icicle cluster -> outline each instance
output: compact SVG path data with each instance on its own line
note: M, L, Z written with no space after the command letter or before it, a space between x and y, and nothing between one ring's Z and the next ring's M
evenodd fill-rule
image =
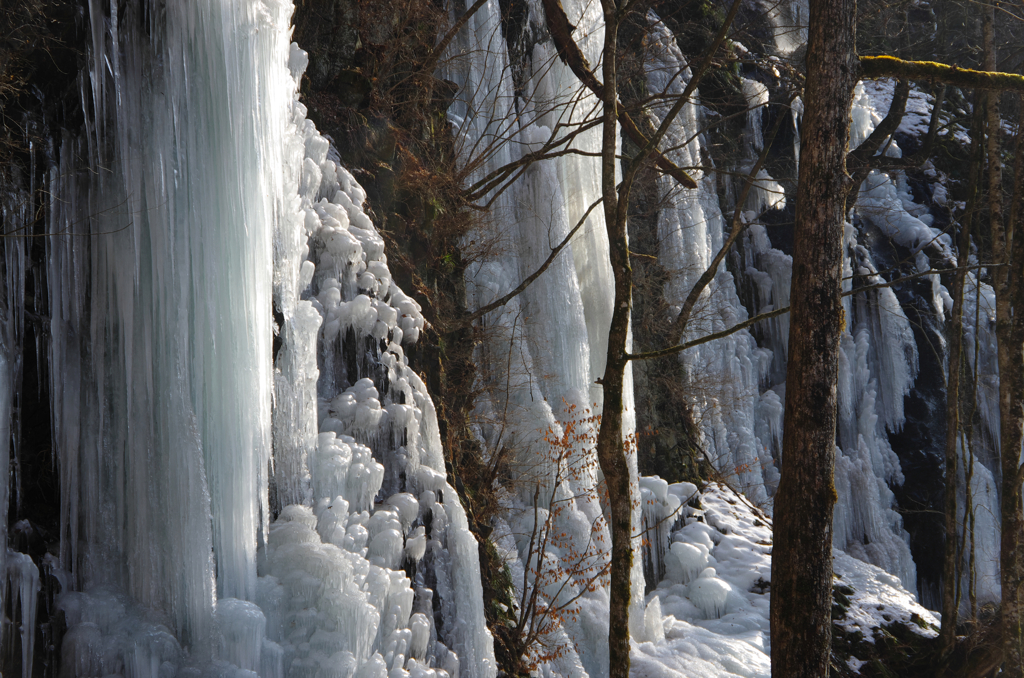
M529 535L549 530L582 551L589 545L595 559L606 559L611 543L597 491L600 478L591 443L555 444L569 430L581 440L593 440L603 395L598 379L603 376L614 293L603 214L595 205L600 196L600 130L595 127L578 133L566 146L583 152L531 163L519 179L499 195L493 195L492 217L466 237L467 304L478 309L507 293L537 269L575 226L582 224L566 249L530 287L503 307L485 315L480 322L483 340L476 349L480 386L485 395L477 401L477 432L489 455L504 455L501 462L515 480L504 488L506 515L495 527L496 542L507 559L521 601L535 588L553 609L576 597L545 642L560 648L549 669L561 675L607 675L607 590L589 581L593 572L580 566L569 547L547 542L541 548ZM445 77L459 84L459 93L449 112L463 163L476 166L469 184L555 139L564 139L599 114L599 102L560 59L544 29L543 8L530 6L524 30L540 37L510 64L498 1L485 3L471 18L453 46ZM597 63L604 35L600 8L591 2L566 2L562 4L575 31L574 37L592 63ZM640 559L634 561L630 628L636 637L644 637L643 576ZM626 376L625 432L631 434L634 426L631 371ZM641 522L638 503L633 524Z
M281 344L275 375L278 401L297 397L299 404L275 410L275 473L282 513L271 526L265 552L261 556L257 601L266 615L266 642L291 676L342 675L363 678L409 675L419 678L493 677L496 667L483 614L478 549L454 489L446 481L439 433L432 403L419 376L408 368L402 345L415 342L425 323L418 304L395 284L388 269L383 240L361 207L366 195L296 102L292 105L285 180L298 188L285 206L276 237L278 262L274 298L281 317ZM306 65L307 56L293 43L289 62L296 82Z
M477 545L455 491L447 482L435 412L423 383L409 368L401 345L414 342L425 325L419 306L392 281L381 237L362 208L365 194L297 103L297 84L308 59L289 39L290 4L236 2L132 8L108 18L98 4L91 6L90 68L80 76L87 131L80 137L67 136L49 182L53 199L48 232L55 442L60 458L62 493L62 563L71 573L59 605L68 624L60 655L66 675L214 675L487 678L495 675L492 643L484 621ZM29 561L17 555L8 566L23 605L35 599ZM2 379L0 409L9 407L8 379Z

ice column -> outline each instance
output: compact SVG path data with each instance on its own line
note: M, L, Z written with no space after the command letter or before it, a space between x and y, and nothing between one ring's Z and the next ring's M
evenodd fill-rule
M681 353L695 407L702 416L705 444L715 467L735 481L755 502L767 501L766 487L774 481L771 427L762 425L766 415L762 414L760 386L771 363L771 352L759 347L749 332L743 331L720 340ZM677 313L691 289L723 244L724 219L719 208L713 177L698 171L698 189L681 189L666 177L661 179L661 193L667 204L659 214L658 231L660 243L659 260L671 276L664 291L672 312ZM733 276L721 266L695 306L684 338L695 338L719 331L746 319L748 313L737 297ZM648 67L650 90L681 94L690 72L671 32L651 13L651 57ZM670 128L666 145L675 149L669 155L679 166L699 166L703 164L699 138L693 135L699 127L698 104L688 103ZM757 83L749 83L750 96L758 102L764 93ZM654 108L656 116L664 116L669 105Z
M279 87L287 72L289 4L225 2L160 5L136 2L111 18L99 2L90 3L89 67L81 78L86 131L81 138L64 137L60 166L51 172L52 205L48 239L55 441L60 457L62 493L62 560L81 589L107 586L131 596L138 604L165 613L176 633L200 655L207 651L214 594L250 600L256 593L256 539L268 517L266 476L270 455L272 226L280 185L281 136L291 97Z

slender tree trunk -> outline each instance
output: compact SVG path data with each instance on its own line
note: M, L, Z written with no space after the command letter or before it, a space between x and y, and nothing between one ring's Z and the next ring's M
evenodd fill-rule
M966 273L965 266L969 250L969 230L963 225L961 234L953 292L953 300L949 336L948 375L946 385L945 485L944 492L945 532L942 603L942 622L940 636L941 654L948 654L954 647L956 635L959 573L957 527L958 520L956 495L957 481L957 443L959 431L959 400L962 346L963 293ZM970 494L970 487L965 490Z
M1000 551L1001 611L1003 642L1003 675L1009 678L1022 678L1024 674L1024 640L1022 636L1020 587L1024 576L1024 565L1021 561L1021 541L1024 537L1024 518L1022 506L1020 463L1022 414L1021 410L1021 371L1024 364L1020 332L1020 313L1014 318L1013 311L1015 296L1019 296L1020 271L1012 271L1011 263L1014 223L1003 221L1002 165L1000 144L1001 124L998 92L989 92L987 104L987 144L989 207L993 263L1004 265L994 268L993 277L996 299L996 333L998 346L1000 423L1001 493L1001 544ZM984 65L987 71L996 68L996 53L994 41L994 7L988 7L985 13L983 27Z
M789 351L780 485L775 500L771 609L772 673L776 678L821 678L828 675L831 639L832 560L832 515L836 497L834 477L838 355L842 319L841 294L842 245L845 199L851 184L844 167L849 135L849 116L857 69L855 49L856 0L811 0L806 84L795 220Z
M964 441L968 449L968 467L971 471L969 478L973 475L975 461L977 457L975 448L974 431L974 419L977 412L980 344L980 338L979 333L975 331L973 345L973 364L970 401L971 409L965 421ZM969 519L971 546L969 554L969 581L968 592L972 623L976 623L978 619L977 594L976 548L975 543L976 512L971 494L968 498L967 515ZM975 306L974 327L979 327L981 312L981 282L976 278L975 285ZM971 487L968 479L967 486Z
M955 646L959 599L958 595L962 554L957 538L958 510L956 498L957 478L957 443L960 433L960 398L963 349L963 312L964 292L970 248L971 223L976 204L976 196L982 162L981 145L983 125L979 113L980 97L976 96L974 123L972 127L971 165L969 174L967 211L962 221L957 256L957 266L952 293L953 303L950 320L948 374L946 390L945 486L944 490L945 544L943 569L942 622L940 637L941 655L947 655ZM972 469L965 467L967 505L971 502L969 482ZM963 527L966 539L967 526L966 519Z
M623 383L627 360L626 353L630 314L632 284L626 230L626 208L629 196L618 196L616 187L617 105L617 40L618 18L615 0L601 0L605 18L603 61L602 194L615 294L613 313L609 333L606 366L602 381L604 394L601 423L597 441L598 460L608 488L612 545L610 581L609 640L609 678L629 678L629 628L630 576L632 565L632 501L629 471L623 437Z
M967 562L967 592L971 623L977 622L977 590L975 534L976 520L976 513L973 503L973 496L969 490L973 481L975 457L973 443L969 438L967 433L963 436L965 448L966 471L965 486L968 490L965 494L966 500L964 510L964 538L962 542L961 559L966 552ZM966 551L969 536L970 550ZM959 608L959 599L956 606Z

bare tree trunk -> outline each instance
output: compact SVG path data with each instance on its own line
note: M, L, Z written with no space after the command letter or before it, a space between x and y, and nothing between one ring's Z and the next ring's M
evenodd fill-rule
M1002 166L1000 142L1001 126L998 92L989 92L987 104L987 125L988 196L993 263L1002 265L994 268L993 277L996 299L996 332L998 347L1000 423L1001 493L1001 545L1000 552L1001 610L1003 645L1003 675L1009 678L1021 678L1024 674L1022 639L1020 586L1024 576L1019 543L1024 536L1024 520L1022 505L1020 464L1022 415L1020 394L1021 372L1024 359L1019 331L1020 320L1013 315L1014 288L1019 288L1020 271L1012 271L1010 267L1013 223L1003 224ZM984 65L987 71L996 68L996 53L994 41L994 6L985 10L983 29Z
M973 443L966 433L963 437L965 444L965 467L967 471L965 478L965 488L967 488L963 522L964 536L960 557L962 562L965 552L967 556L967 593L970 612L970 619L972 623L977 621L977 587L975 535L976 519L976 513L973 503L973 496L970 492L970 488L973 481L975 457ZM959 601L963 591L959 591L956 606L959 610ZM966 552L968 535L970 544L970 551Z
M794 234L791 316L781 475L775 506L771 609L772 673L777 678L821 678L828 675L831 639L832 556L832 517L836 496L834 477L838 355L842 319L841 296L842 245L845 199L851 184L845 170L850 108L857 70L855 47L856 0L811 0L806 84Z
M615 0L602 0L605 22L602 102L603 106L602 149L602 198L614 280L615 299L609 334L605 372L602 379L603 391L602 417L597 442L598 460L608 489L612 543L610 585L609 634L609 678L628 678L630 665L628 613L631 593L630 578L633 558L632 545L632 501L629 471L623 437L623 384L626 365L632 282L626 230L626 209L629 196L618 196L616 183L617 109L617 46L618 10Z
M1000 412L1000 442L1002 463L1001 534L1001 606L1004 642L1004 660L1003 675L1013 678L1024 676L1024 629L1022 625L1022 585L1024 581L1024 503L1022 499L1022 475L1020 469L1021 448L1024 437L1024 315L1024 246L1019 235L1013 243L1005 276L997 292L997 331L1000 380L999 392ZM1007 228L1007 243L1011 242L1012 232Z
M970 236L965 224L962 229L958 254L958 269L954 278L953 299L949 336L948 374L946 388L945 486L944 491L945 533L943 574L942 609L940 640L941 654L945 655L952 651L955 643L957 622L957 594L960 566L958 555L957 525L958 521L956 496L957 482L957 443L959 432L959 401L962 343L963 294L966 270L959 262L968 260ZM970 486L965 489L969 496Z
M960 572L962 565L962 552L957 539L958 509L956 499L957 477L957 443L960 433L960 398L963 349L963 312L964 292L967 270L966 265L970 251L971 227L982 163L981 142L983 135L983 125L979 115L980 96L975 96L976 108L972 130L971 162L968 185L968 205L962 222L957 255L957 266L952 293L953 303L950 320L948 374L946 390L945 487L944 491L945 537L942 601L942 623L940 635L940 653L945 656L954 649L958 616ZM970 505L970 479L972 469L965 465L966 503ZM966 540L967 524L965 518L964 529Z

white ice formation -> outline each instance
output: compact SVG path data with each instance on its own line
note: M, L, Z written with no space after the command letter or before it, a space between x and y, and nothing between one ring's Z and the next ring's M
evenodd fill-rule
M48 250L54 431L63 491L61 562L71 575L59 605L69 626L62 645L63 675L189 676L490 678L496 675L492 645L484 620L477 545L453 488L447 483L434 407L420 378L408 368L404 350L425 326L419 306L392 281L381 237L362 208L365 193L305 115L296 87L308 57L290 41L290 2L136 3L114 18L91 2L89 68L79 76L87 132L62 140L62 166L52 169ZM6 568L24 607L34 601L36 569L27 555L13 554ZM10 407L10 364L0 358L0 410Z
M528 480L511 486L498 534L514 572L532 573L531 541L513 535L531 534L538 524L534 488L543 487L542 508L574 495L553 519L575 539L585 539L587 525L601 527L586 497L595 477L567 477L541 434L552 431L556 439L602 396L594 381L602 375L610 289L602 215L595 209L553 265L521 295L480 320L485 333L476 359L485 396L478 404L479 436L487 450L511 449ZM917 575L890 486L904 479L887 437L904 424L903 401L918 371L917 348L910 324L892 291L884 288L847 297L840 374L840 418L835 545L893 573L913 592ZM471 183L564 133L567 125L596 114L596 103L556 57L552 43L542 39L519 55L508 56L495 2L486 4L470 20L452 54L462 54L445 76L461 85L450 115L465 162L482 157ZM717 469L755 502L768 508L778 482L777 462L781 448L788 319L786 315L685 352L680 356L703 430L703 446ZM491 220L467 238L480 254L466 274L470 305L480 307L503 295L533 271L578 222L599 195L597 158L568 155L534 163L494 201ZM749 284L754 313L788 306L791 258L773 247L762 214L787 204L784 187L762 170L739 217L747 224L736 267L721 267L699 301L685 338L694 338L725 329L749 318L738 289ZM658 260L670 277L663 294L671 309L678 311L690 289L722 244L727 230L712 171L695 171L698 189L680 189L663 176L657 228ZM695 546L670 544L665 535L685 499L667 491L661 480L637 479L644 526L654 526L644 558L648 572L690 586L708 618L723 614L727 588L708 570L708 553ZM690 73L670 31L651 13L647 59L649 91L680 94ZM665 138L670 158L683 168L708 165L698 99L684 107ZM553 671L603 674L602 651L593 647L594 634L604 635L583 613L564 630L582 652L562 657ZM564 3L577 40L595 64L602 28L593 4ZM922 210L889 184L902 221L886 232L919 247L926 228ZM763 145L761 108L769 99L762 83L746 80L742 90L753 108L747 119L748 163ZM869 251L857 243L852 225L847 227L845 271L871 283L876 270ZM799 36L804 7L795 2L776 13L780 43ZM578 135L569 146L594 154L601 148L595 130ZM651 632L635 604L633 631L638 639ZM531 5L524 32L543 25L543 12ZM583 596L586 605L606 606L605 593ZM872 111L859 111L864 124L873 124ZM652 111L661 118L669 106Z
M404 353L425 328L421 309L390 275L383 239L364 209L365 193L297 101L297 82L308 58L289 38L287 0L129 3L111 17L100 0L89 0L87 67L77 80L85 119L83 134L64 133L46 187L51 197L46 244L50 341L35 348L50 363L53 429L62 492L61 557L46 559L44 573L64 586L64 675L410 678L491 678L497 671L484 617L477 545L445 470L434 405ZM466 237L468 305L479 309L512 289L579 225L567 248L527 291L479 319L477 437L488 455L510 454L514 480L498 490L505 514L495 521L494 538L521 596L532 587L547 604L570 612L553 634L566 649L540 669L547 676L606 676L608 592L579 555L604 563L609 542L593 448L613 295L599 181L600 130L596 126L569 139L566 131L596 119L600 105L555 54L539 3L529 1L523 29L538 41L510 57L498 0L487 0L453 41L443 75L460 86L449 114L461 160L474 165L469 184L549 143L579 151L531 163L504 191L487 194L491 215ZM720 474L765 512L725 489L636 477L635 521L648 544L634 565L630 625L641 675L767 676L767 585L771 501L778 484L789 325L784 314L679 355L706 454ZM880 624L875 607L910 610L917 577L892 490L905 479L888 437L902 428L920 357L913 329L892 288L847 295L840 361L835 526L838 571L857 585L861 629ZM697 95L667 131L669 157L699 181L692 191L659 179L658 262L668 275L663 297L674 313L725 240L726 222ZM786 207L786 187L762 169L737 217L747 226L728 267L721 266L697 303L685 340L724 330L756 314L788 306L792 259L773 244L766 213ZM970 274L965 309L968 361L977 385L980 425L963 445L961 496L974 502L978 600L998 598L997 494L992 453L999 434L992 289ZM901 173L874 173L859 187L855 220L912 252L919 271L954 255ZM6 243L0 317L0 440L14 439L24 334L25 242ZM29 556L0 549L3 608L20 609L22 671L30 676L39 572ZM670 30L650 14L648 90L679 95L691 74ZM597 3L565 0L562 4L589 63L598 64L604 31ZM778 52L791 55L805 40L806 2L791 0L768 11ZM845 240L845 290L884 281L871 252L850 223ZM768 87L755 79L740 81L749 104L742 162L748 171L761 148ZM883 85L859 86L853 113L853 147L881 120ZM32 221L23 195L4 195L3 222L16 230ZM941 320L952 302L935 275L928 302ZM626 372L625 430L635 427L632 375ZM1 485L0 536L6 544L7 485Z

